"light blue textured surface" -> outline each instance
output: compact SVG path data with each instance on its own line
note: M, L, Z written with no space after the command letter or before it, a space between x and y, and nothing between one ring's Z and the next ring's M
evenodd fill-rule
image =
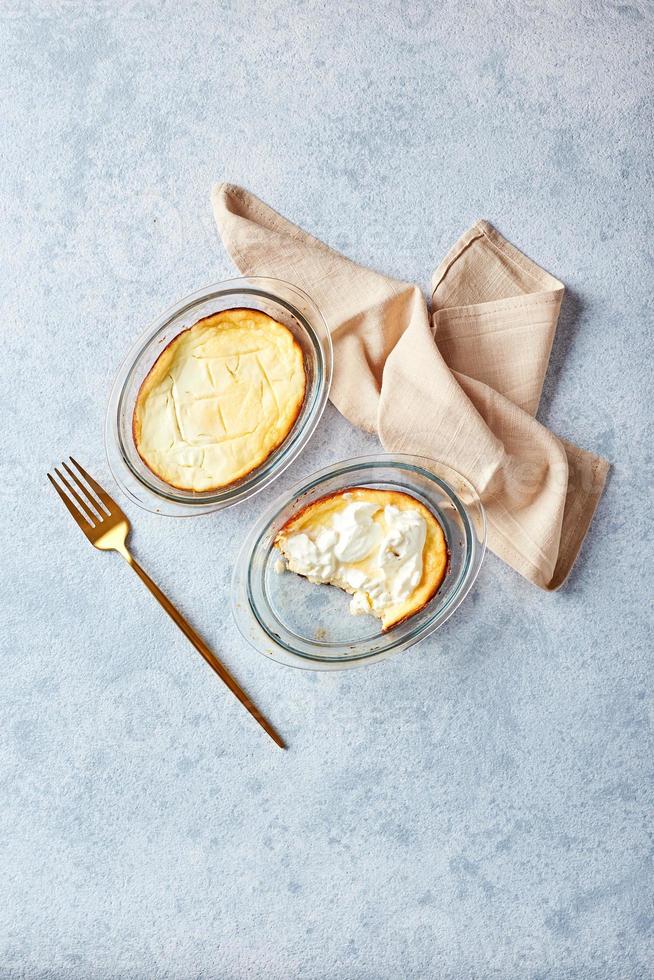
M2 97L2 513L8 539L3 558L0 977L42 979L227 978L389 980L397 978L645 978L654 974L652 768L651 511L652 175L654 5L648 2L307 3L288 0L225 3L3 0L0 10ZM101 439L109 383L126 348L157 312L197 286L233 275L212 225L208 190L220 178L243 183L282 212L357 260L427 286L431 271L460 233L481 215L567 284L568 290L539 417L557 432L610 457L615 468L580 559L565 590L546 596L489 555L472 597L436 637L390 662L368 670L320 675L279 668L243 645L228 615L231 565L246 526L277 491L318 466L377 446L330 410L300 463L251 505L194 521L166 521L130 508L137 556L200 629L290 741L285 755L266 741L119 559L91 551L45 482L45 470L71 451L109 484Z

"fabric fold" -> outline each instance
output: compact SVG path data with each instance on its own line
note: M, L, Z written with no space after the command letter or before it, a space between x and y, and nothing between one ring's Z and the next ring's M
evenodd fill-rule
M470 480L479 492L487 512L489 548L533 583L549 591L559 587L570 572L602 492L609 463L556 437L535 419L564 291L563 285L520 252L485 221L479 221L460 238L433 274L432 317L419 287L398 281L354 263L287 220L241 187L220 183L212 193L214 216L225 248L241 274L277 277L298 285L309 294L324 315L334 344L334 376L330 398L341 413L358 427L377 432L386 451L414 453L447 463Z

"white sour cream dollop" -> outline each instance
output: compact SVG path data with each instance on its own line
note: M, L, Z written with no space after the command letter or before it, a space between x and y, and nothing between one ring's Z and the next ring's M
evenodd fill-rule
M349 608L353 614L361 614L398 604L408 599L422 579L422 558L426 535L426 521L416 509L401 509L392 505L382 507L366 502L352 502L332 516L329 524L309 534L303 533L289 536L285 543L285 550L290 569L316 583L330 582L345 587L354 594Z

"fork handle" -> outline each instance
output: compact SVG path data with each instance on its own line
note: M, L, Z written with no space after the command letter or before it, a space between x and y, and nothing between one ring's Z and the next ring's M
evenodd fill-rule
M213 653L167 597L126 549L123 555L139 577L163 608L217 675L278 746L283 749L286 747L283 740L237 683L224 666Z

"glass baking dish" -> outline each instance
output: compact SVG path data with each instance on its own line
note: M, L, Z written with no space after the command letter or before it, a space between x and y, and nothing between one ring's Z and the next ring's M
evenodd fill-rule
M130 499L147 510L169 516L190 516L208 513L240 502L252 496L276 479L303 449L318 423L328 398L332 374L332 344L324 319L311 299L299 288L283 281L264 277L248 277L226 281L201 289L182 300L155 320L133 346L121 366L111 392L105 424L105 442L110 469L117 482ZM283 324L291 331L302 349L306 379L306 392L301 410L288 436L262 464L240 480L217 490L198 492L175 489L157 477L141 460L133 441L132 422L135 402L142 382L163 349L179 334L204 317L230 308L251 308L262 311Z
M320 471L280 496L259 518L242 546L234 571L232 594L233 613L241 635L258 651L278 663L315 670L333 670L374 663L409 647L430 635L449 618L468 593L479 572L485 551L486 525L484 511L477 493L467 480L445 464L418 456L382 454L341 461ZM350 596L334 586L312 584L296 574L277 571L280 555L273 542L280 528L301 509L321 497L360 486L399 491L413 495L436 515L445 533L449 555L447 575L436 594L418 613L384 633L379 620L368 615L354 617L349 612Z

